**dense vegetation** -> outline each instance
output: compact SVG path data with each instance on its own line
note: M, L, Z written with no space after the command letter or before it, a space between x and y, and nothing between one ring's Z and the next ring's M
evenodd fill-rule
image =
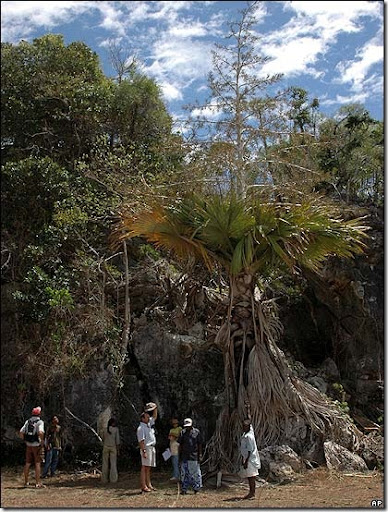
M119 283L121 279L120 256L115 257L109 247L108 238L112 223L125 194L142 186L142 180L157 181L159 175L168 176L179 164L181 156L178 150L160 150L165 147L174 148L174 137L171 133L171 119L162 101L158 85L132 69L130 75L118 83L104 76L100 69L97 56L83 43L73 43L65 47L62 36L47 35L30 43L22 42L18 45L2 44L2 283L12 283L12 296L16 305L13 353L9 354L8 363L17 368L15 376L21 397L33 374L35 392L42 391L61 375L83 374L88 362L97 352L100 357L114 353L114 346L121 336L121 318L117 318L104 290L108 282Z
M29 43L23 41L18 44L2 43L1 75L2 149L2 285L10 313L8 333L12 333L2 357L2 385L4 394L15 394L21 406L30 396L43 397L54 387L60 389L66 379L84 375L101 360L111 360L119 378L123 363L122 350L129 342L131 325L127 308L117 303L116 291L123 286L128 293L128 267L137 263L127 255L127 241L112 246L111 235L122 212L133 215L156 204L169 204L193 190L199 195L220 197L222 202L231 190L250 205L260 202L295 204L302 193L314 206L339 211L349 219L353 217L350 206L355 203L383 204L383 123L372 119L361 105L342 107L332 119L319 112L319 99L309 99L308 92L299 87L281 91L281 74L258 81L249 71L264 61L253 54L249 28L253 22L248 11L239 24L231 24L231 33L235 38L235 63L225 70L221 47L214 53L214 70L209 80L209 86L223 116L219 124L208 127L204 118L189 118L190 138L174 132L172 119L167 110L157 83L139 72L133 63L116 81L103 75L97 56L85 44L77 42L65 46L62 36L49 34ZM261 274L267 279L276 273L275 258L288 262L283 243L272 239L272 256L261 254L261 259L271 258L272 267ZM267 229L279 229L270 219L282 217L266 209ZM245 270L251 248L245 245L241 256ZM223 263L239 265L225 253ZM331 247L325 246L323 253L332 255ZM144 250L135 252L138 259L145 255ZM166 255L166 243L160 251ZM261 234L268 242L268 233Z

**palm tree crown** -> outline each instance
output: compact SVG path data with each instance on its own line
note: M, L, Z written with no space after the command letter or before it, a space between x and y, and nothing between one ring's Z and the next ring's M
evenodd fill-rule
M259 202L249 204L233 197L225 198L216 195L206 199L192 195L166 205L159 204L137 215L122 214L121 219L114 236L117 241L138 236L145 238L159 248L172 251L178 258L185 259L191 258L202 259L210 269L218 261L232 276L242 272L251 274L285 265L291 268L299 265L318 272L327 256L333 255L348 257L363 251L367 227L361 224L361 219L345 221L326 206L309 203L289 205Z

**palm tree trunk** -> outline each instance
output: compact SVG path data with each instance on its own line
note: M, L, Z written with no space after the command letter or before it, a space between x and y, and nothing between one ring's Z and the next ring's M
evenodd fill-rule
M287 444L303 457L308 458L313 445L320 446L323 455L323 442L328 439L341 440L341 444L351 449L355 446L359 433L352 423L322 394L314 387L296 377L289 366L284 355L277 346L270 320L266 316L261 303L255 297L255 278L249 273L230 278L229 307L227 316L217 335L217 346L223 346L225 374L225 406L218 419L214 435L208 444L209 462L209 470L221 469L230 472L237 471L239 464L239 441L242 430L243 418L250 417L255 430L256 441L259 450L270 445Z

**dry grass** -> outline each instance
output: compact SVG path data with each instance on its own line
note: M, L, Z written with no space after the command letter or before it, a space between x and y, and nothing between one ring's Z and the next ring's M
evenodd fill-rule
M185 496L180 495L178 484L169 483L169 474L154 470L153 483L157 490L151 493L141 494L138 473L121 473L116 484L101 485L98 474L88 473L62 473L55 477L44 481L46 487L42 489L23 488L22 467L13 470L3 470L1 485L1 507L6 508L25 508L29 509L40 508L98 508L127 509L188 508L192 509L221 508L294 508L298 509L309 508L371 508L371 500L383 500L384 485L382 473L376 472L345 474L334 473L322 468L310 471L298 476L294 482L284 485L271 485L257 486L255 500L240 500L248 490L245 482L228 487L224 486L218 489L206 484L201 492L195 495L191 491Z

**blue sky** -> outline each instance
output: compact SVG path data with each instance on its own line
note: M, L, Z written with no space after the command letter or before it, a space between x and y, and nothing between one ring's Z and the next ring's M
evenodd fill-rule
M177 119L183 116L182 106L197 101L202 102L208 94L207 77L211 67L211 52L216 42L226 44L223 38L228 30L227 22L240 19L239 11L247 6L247 2L233 1L1 1L1 40L16 43L23 39L29 41L47 33L63 34L67 45L73 41L83 41L99 55L103 71L109 76L114 75L109 56L109 43L113 42L122 49L122 55L136 56L143 72L156 79L163 91L163 96L170 114ZM384 13L385 5L383 1L265 1L257 3L257 24L254 28L260 38L260 53L271 58L260 73L284 73L279 87L293 85L307 89L310 98L319 98L321 112L331 116L340 106L356 102L363 104L375 119L383 119L384 39Z

